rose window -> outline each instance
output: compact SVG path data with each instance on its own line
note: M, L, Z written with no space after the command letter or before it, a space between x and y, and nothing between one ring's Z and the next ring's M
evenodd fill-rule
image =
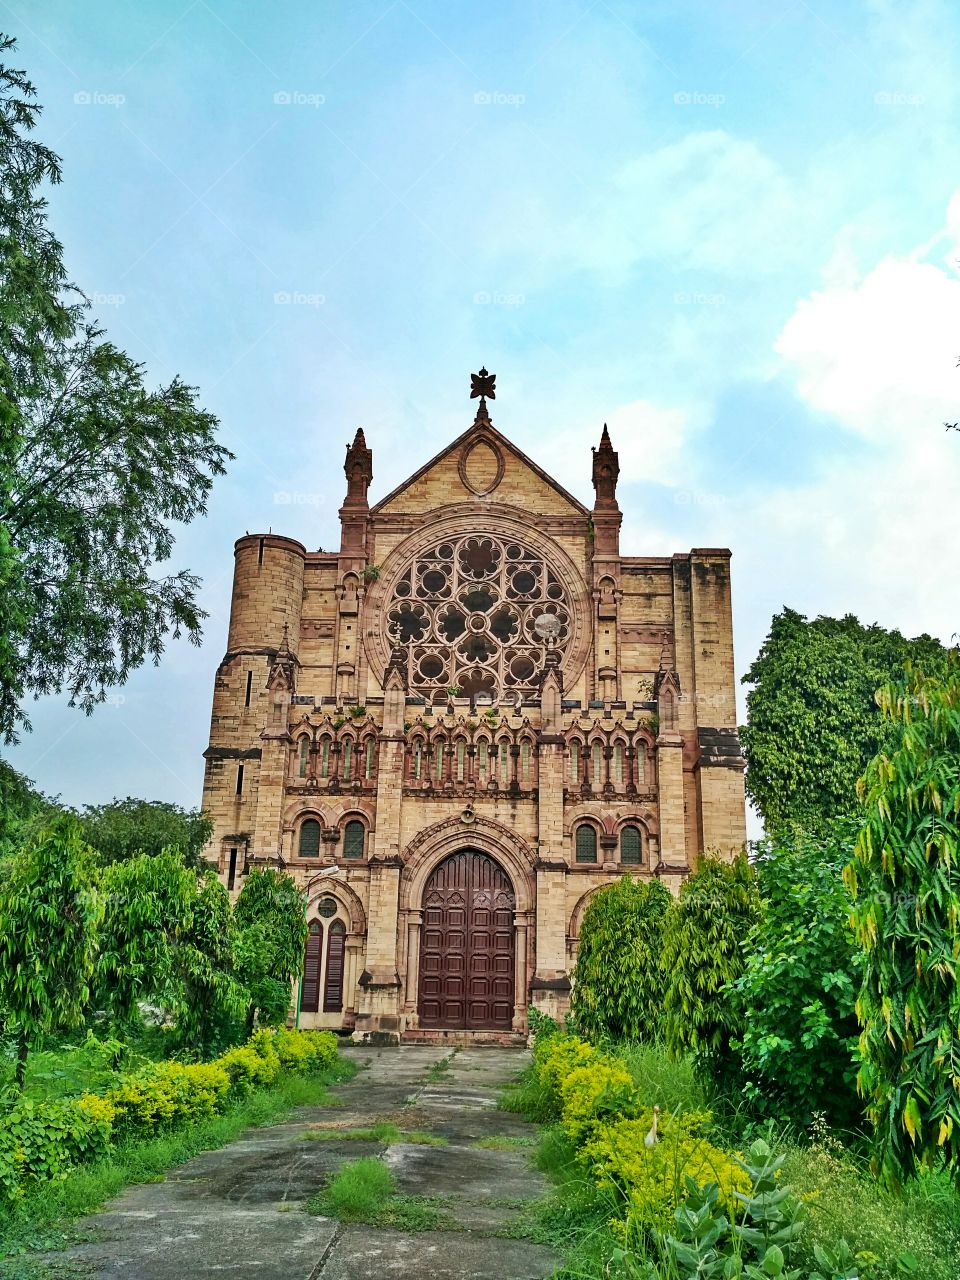
M396 583L387 611L389 641L406 649L409 687L436 701L444 701L450 688L456 688L461 694L493 702L513 692L530 693L536 690L544 659L544 614L556 621L546 629L563 652L569 637L570 611L564 587L540 556L518 542L477 534L444 541L420 554Z

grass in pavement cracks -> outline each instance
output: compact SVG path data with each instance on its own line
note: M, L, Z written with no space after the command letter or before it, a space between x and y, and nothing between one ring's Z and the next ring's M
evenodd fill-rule
M472 1142L470 1145L478 1149L501 1151L509 1151L529 1148L536 1145L536 1139L528 1136L492 1135Z
M447 1145L449 1139L417 1130L405 1131L395 1124L388 1122L381 1122L365 1128L329 1129L311 1129L302 1136L308 1139L318 1141L360 1141L384 1143L388 1145L399 1144L408 1144L438 1146Z
M109 1158L74 1170L61 1182L46 1184L20 1202L11 1213L0 1220L0 1259L38 1250L58 1249L76 1241L90 1238L90 1233L74 1225L77 1219L100 1209L105 1202L131 1184L162 1181L168 1169L180 1165L201 1152L226 1146L249 1128L281 1122L295 1107L337 1104L328 1092L328 1085L350 1077L357 1071L353 1063L340 1060L329 1070L314 1076L282 1076L272 1087L253 1094L224 1114L201 1122L176 1133L159 1136L150 1140L118 1145ZM0 1262L0 1278L14 1274ZM21 1264L18 1274L26 1274Z
M335 1218L342 1222L357 1222L411 1232L459 1229L446 1211L447 1198L397 1194L395 1177L390 1169L376 1157L365 1157L343 1165L332 1178L325 1189L306 1204L307 1211L316 1215Z

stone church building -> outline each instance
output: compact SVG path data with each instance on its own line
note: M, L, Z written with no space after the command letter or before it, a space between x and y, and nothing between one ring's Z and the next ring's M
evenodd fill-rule
M625 873L678 888L702 850L739 851L745 840L743 768L736 727L729 550L710 548L657 557L621 552L617 456L606 427L592 455L593 505L572 496L494 427L486 404L496 396L494 378L483 369L472 381L479 408L469 429L395 489L371 505L372 453L361 430L347 449L339 551L314 551L275 533L238 539L227 649L216 674L202 804L216 824L207 854L233 892L254 865L283 866L304 889L309 927L304 978L296 994L301 1025L347 1029L358 1039L419 1039L468 1034L504 1039L525 1029L529 1004L557 1014L567 1007L582 915L593 891Z

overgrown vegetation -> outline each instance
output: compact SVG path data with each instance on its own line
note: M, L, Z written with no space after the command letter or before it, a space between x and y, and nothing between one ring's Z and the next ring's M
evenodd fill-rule
M365 1157L344 1164L332 1177L324 1190L308 1202L307 1211L322 1216L333 1217L343 1222L358 1222L410 1232L458 1229L447 1209L448 1201L442 1197L417 1196L397 1193L394 1173L377 1157Z

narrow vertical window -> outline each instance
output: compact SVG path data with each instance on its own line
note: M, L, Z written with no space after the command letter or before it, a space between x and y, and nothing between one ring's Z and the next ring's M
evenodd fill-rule
M597 863L597 834L595 828L588 824L582 824L576 829L575 840L575 859L577 863Z
M320 973L322 958L323 928L318 920L313 920L310 924L305 948L304 967L301 983L300 1004L301 1013L316 1013L319 1009L320 985Z
M334 920L329 924L323 999L323 1012L340 1012L343 1007L343 992L345 945L346 930L342 921Z
M231 847L229 854L228 877L227 886L228 890L234 890L236 881L237 861L238 851L236 847Z
M570 779L572 783L578 784L580 780L580 746L578 741L575 740L570 743L569 749L570 755Z
M326 738L322 742L321 763L321 778L328 779L329 773L330 740Z
M242 794L243 790L244 772L244 766L242 763L238 765L236 783L236 793L238 796Z
M307 819L302 824L300 828L298 846L298 855L302 857L318 857L320 852L321 834L321 825L316 819Z
M639 785L645 781L645 770L646 752L642 742L638 744L635 753L635 782Z
M258 559L258 567L262 566L263 562L264 548L264 538L259 538Z
M369 781L373 776L374 752L374 738L368 737L366 744L365 769L365 776Z
M422 767L422 747L419 741L414 745L414 757L413 761L414 769L414 778L419 781L421 779Z
M245 700L245 707L249 707L251 702L253 671L249 670L246 677Z
M598 743L594 743L592 750L593 776L593 785L596 789L602 786L602 746Z
M360 859L364 856L365 830L363 823L357 820L352 820L346 824L344 832L343 855L344 859Z
M506 780L508 771L508 745L506 741L500 742L499 757L499 770L502 782Z
M345 781L349 781L351 777L352 751L352 740L348 738L343 741L343 771L342 776Z
M435 750L435 781L439 782L442 781L443 757L443 746L442 742L437 742Z
M530 744L528 740L524 740L521 747L521 759L522 781L526 786L529 781L530 757Z
M300 739L299 762L298 773L301 778L306 776L307 767L309 755L309 739L305 736Z
M461 783L464 781L465 761L465 744L463 740L457 741L456 758L457 781Z
M481 780L485 779L487 768L487 755L488 749L486 740L481 740L478 747L478 775Z
M632 825L622 828L620 839L620 860L622 865L640 865L642 861L642 850L640 833L638 828Z
M623 786L623 748L622 744L617 744L614 749L614 774L615 784L618 789Z

